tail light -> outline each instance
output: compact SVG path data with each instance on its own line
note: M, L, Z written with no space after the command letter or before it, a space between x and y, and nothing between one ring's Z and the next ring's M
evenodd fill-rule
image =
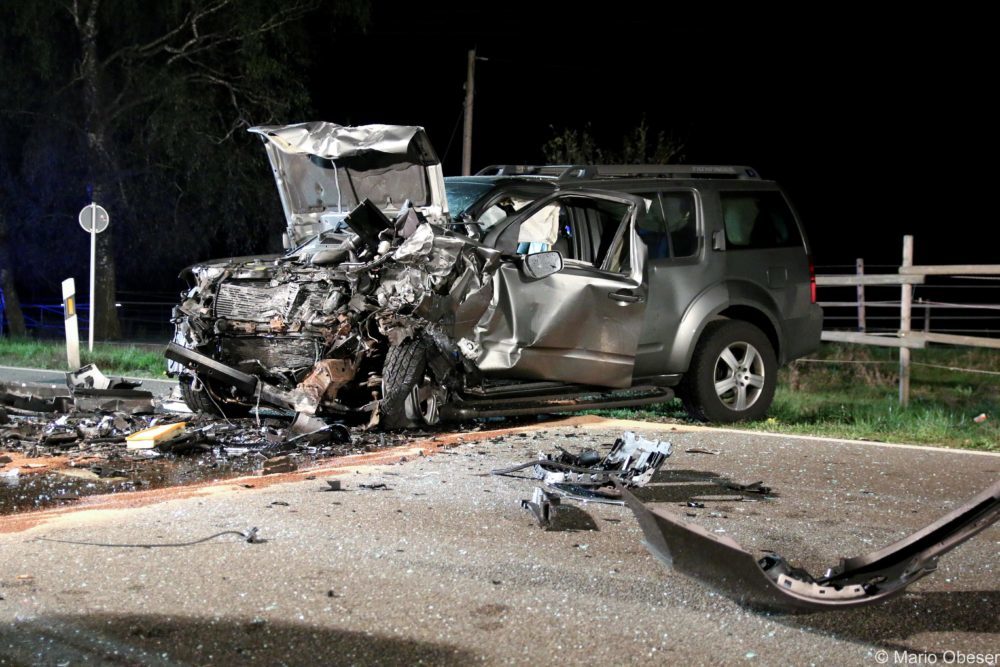
M810 285L811 303L817 303L817 287L815 270L815 266L812 257L808 256L808 262Z

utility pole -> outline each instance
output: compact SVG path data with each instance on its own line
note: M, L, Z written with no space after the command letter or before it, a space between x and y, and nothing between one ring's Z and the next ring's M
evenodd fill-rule
M467 79L465 89L466 91L463 136L463 150L462 175L471 175L472 134L474 91L476 49L468 50Z

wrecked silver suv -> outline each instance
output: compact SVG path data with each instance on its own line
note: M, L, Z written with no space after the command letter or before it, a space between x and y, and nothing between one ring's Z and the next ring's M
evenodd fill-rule
M284 255L223 260L193 266L183 273L191 285L175 312L176 335L166 353L191 408L234 415L264 403L308 414L366 417L388 429L436 422L442 419L647 404L669 400L676 386L695 415L720 422L761 417L772 400L777 365L817 347L820 310L810 297L810 268L802 232L778 187L741 168L681 167L683 174L639 179L583 167L516 202L502 193L479 207L480 217L449 218L440 164L422 128L394 126L342 127L324 122L253 129L265 142L286 216L288 251ZM690 232L684 258L668 255L682 246L679 225Z

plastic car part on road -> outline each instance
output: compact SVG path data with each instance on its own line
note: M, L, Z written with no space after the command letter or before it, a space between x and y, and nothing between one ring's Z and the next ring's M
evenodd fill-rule
M759 560L729 537L715 534L666 510L647 506L620 483L615 483L626 503L633 511L643 531L647 548L664 563L682 573L700 580L747 606L779 612L814 612L862 606L884 601L902 592L907 586L935 570L939 558L1000 519L1000 481L923 529L880 550L861 556L844 559L823 577L813 577L803 570L791 567L780 556L771 555Z

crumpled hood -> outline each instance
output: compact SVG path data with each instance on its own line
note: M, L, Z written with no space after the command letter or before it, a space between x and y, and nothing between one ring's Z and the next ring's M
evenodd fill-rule
M250 128L250 132L260 135L265 144L287 221L288 246L293 246L322 231L337 228L347 213L368 198L391 219L407 201L431 221L446 223L447 208L441 164L423 128L415 126L382 125L344 126L326 122L310 122L283 126L263 126Z
M418 126L403 126L379 124L360 126L343 126L326 122L309 122L282 126L261 126L250 128L249 132L258 134L274 144L285 153L296 154L308 154L332 160L360 156L370 152L406 156L415 162L429 166L440 163L423 128Z

